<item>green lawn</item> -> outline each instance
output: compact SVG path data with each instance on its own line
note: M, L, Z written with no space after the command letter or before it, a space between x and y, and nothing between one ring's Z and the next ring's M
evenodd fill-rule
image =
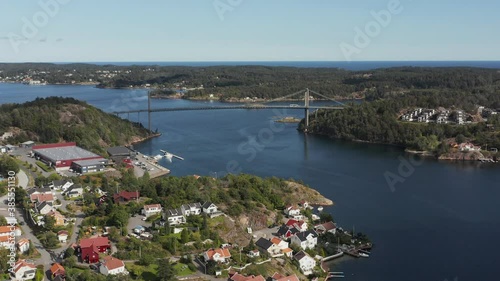
M139 277L146 281L150 281L156 280L157 273L158 269L158 267L156 264L152 264L147 266L143 266L132 263L125 263L126 269L129 271L132 276Z
M177 276L185 276L195 273L189 269L188 265L180 263L176 263L174 266L175 270L176 270Z

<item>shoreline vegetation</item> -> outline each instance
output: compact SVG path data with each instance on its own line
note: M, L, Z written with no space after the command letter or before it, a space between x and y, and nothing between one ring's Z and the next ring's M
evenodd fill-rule
M106 147L122 145L128 145L144 141L162 135L157 132L151 132L138 123L123 119L103 111L82 101L71 98L53 97L37 98L33 101L17 104L6 104L0 105L0 134L7 132L13 135L2 142L6 144L11 143L21 143L27 141L33 141L41 143L55 143L63 141L75 141L82 147L98 154L104 154Z
M168 66L129 66L74 64L61 65L42 63L1 64L0 82L18 82L35 81L51 84L92 84L100 88L112 88L151 89L155 98L181 98L189 100L216 100L221 102L260 103L286 96L303 89L308 88L339 100L363 100L363 103L352 103L344 110L335 112L320 110L311 115L308 133L328 136L339 139L400 146L411 151L427 151L419 154L443 159L462 160L500 160L500 114L486 118L480 114L481 108L487 108L496 113L500 113L500 70L469 67L402 67L384 68L365 71L351 71L333 68L310 68L254 66L220 66L198 67ZM443 108L452 112L462 112L469 117L463 125L408 122L399 119L415 108L437 109ZM283 99L283 101L300 102L300 99ZM470 149L461 145L470 145L474 153L468 153ZM305 129L302 121L299 125L299 130Z

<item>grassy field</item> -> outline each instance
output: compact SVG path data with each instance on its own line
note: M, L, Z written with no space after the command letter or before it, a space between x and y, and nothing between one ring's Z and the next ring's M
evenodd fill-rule
M50 172L54 170L53 169L49 167L42 162L40 161L36 161L37 166L39 166L42 170L46 172Z
M180 263L176 263L174 266L175 270L176 270L177 276L185 276L195 273L189 269L188 265Z
M125 263L126 268L130 273L132 276L139 277L146 281L152 281L156 280L157 273L158 271L158 267L156 264L152 264L147 266L143 266L132 263Z

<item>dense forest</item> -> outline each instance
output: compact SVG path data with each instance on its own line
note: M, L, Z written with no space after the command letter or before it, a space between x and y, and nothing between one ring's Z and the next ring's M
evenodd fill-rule
M0 81L20 81L24 79L35 79L57 84L87 83L91 81L100 87L111 88L148 87L162 90L185 89L185 98L207 98L212 95L222 100L236 98L255 97L261 99L271 99L284 96L308 88L327 96L340 99L361 98L372 100L406 94L411 91L452 91L462 93L479 93L487 91L500 81L500 74L499 70L464 67L436 68L403 67L362 71L351 71L333 68L310 68L251 66L222 66L200 67L170 66L127 66L76 64L0 64ZM172 94L168 90L164 94Z
M138 139L148 136L148 130L138 125L102 111L84 102L72 98L51 97L47 98L38 98L33 101L22 104L5 104L0 106L0 135L7 131L13 131L16 135L5 142L17 143L32 140L43 143L48 143L64 141L76 141L78 145L101 154L106 146L124 145Z

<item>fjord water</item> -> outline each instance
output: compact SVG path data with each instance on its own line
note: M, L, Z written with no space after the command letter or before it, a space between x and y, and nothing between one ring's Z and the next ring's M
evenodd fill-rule
M404 173L404 183L398 183L391 189L384 176L388 171L399 175L400 158L409 159L401 149L395 147L344 142L317 136L305 135L296 130L296 124L274 124L272 119L281 115L302 117L302 111L244 110L216 110L154 113L152 117L153 129L158 129L163 135L135 146L141 153L156 155L163 149L183 157L185 161L161 162L177 176L197 174L202 175L220 176L229 170L265 176L274 176L301 180L335 202L335 206L327 208L342 227L369 234L375 246L369 259L345 259L332 263L334 271L345 271L345 280L370 281L474 280L495 281L500 275L499 259L500 211L498 204L500 197L500 166L477 163L453 163L425 160L410 173ZM106 111L146 108L147 102L144 90L120 90L98 89L88 86L41 86L37 87L14 84L0 84L0 103L22 102L45 96L65 96L84 100ZM152 107L204 106L216 103L175 100L154 100ZM140 120L146 126L146 115L141 113ZM137 121L137 114L129 114L131 121Z

